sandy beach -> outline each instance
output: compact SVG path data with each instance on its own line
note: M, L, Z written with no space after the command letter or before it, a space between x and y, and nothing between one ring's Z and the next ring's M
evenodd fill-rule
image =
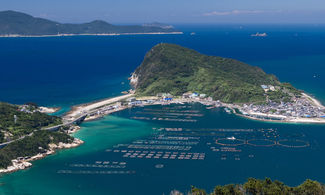
M66 114L65 117L66 118L72 118L83 113L86 113L90 111L106 105L114 103L131 97L135 95L133 94L127 94L125 95L124 95L112 98L102 100L97 102L86 104L81 105L72 107L71 111Z
M56 107L58 108L54 107L45 107L41 106L40 108L39 106L39 110L42 114L43 113L49 114L54 113L60 110L62 108Z
M317 124L325 124L325 119L319 118L287 118L281 115L273 115L273 117L278 119L279 120L272 119L268 119L260 118L252 116L235 113L238 116L240 116L248 119L262 121L267 122L284 123L298 123L305 124L303 123L312 124L310 123ZM270 117L271 116L263 113L256 113L255 115L257 116L266 117L266 116Z
M302 95L311 100L314 104L314 105L323 109L325 109L325 107L317 100L309 95L305 94L307 93L302 93Z

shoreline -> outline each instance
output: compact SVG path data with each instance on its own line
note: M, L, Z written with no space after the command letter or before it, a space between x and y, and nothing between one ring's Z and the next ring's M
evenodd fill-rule
M325 118L313 118L291 117L280 115L260 113L247 113L247 115L240 113L236 113L235 108L240 110L241 106L234 104L229 104L211 100L195 98L176 98L170 101L165 101L154 96L144 97L136 97L135 100L145 102L148 100L154 100L150 103L144 103L132 105L123 105L119 102L135 96L132 90L131 93L120 96L105 99L93 102L73 106L71 110L63 115L63 119L70 120L81 115L88 115L84 121L87 122L101 119L104 116L130 108L141 106L141 107L155 105L183 104L188 103L199 103L208 107L205 109L220 108L227 108L231 110L230 113L247 119L259 121L276 123L307 124L325 124ZM31 167L32 165L30 161L38 160L56 152L57 149L67 149L77 147L85 142L75 137L72 144L59 143L58 145L54 144L49 144L50 148L46 153L36 155L26 160L26 159L19 161L16 159L12 159L13 165L4 169L0 169L0 174L13 172ZM325 108L318 100L304 93L303 96L307 97L318 107ZM76 125L69 129L67 134L72 134L80 130L80 126ZM266 117L271 119L260 118L258 117ZM278 118L274 119L271 118Z
M128 93L130 94L127 94L120 96L113 97L100 100L92 102L81 104L74 106L71 107L71 110L66 113L64 113L62 118L68 119L74 117L75 117L86 112L89 112L97 109L106 105L115 103L117 102L131 97L135 95L132 93Z
M266 122L274 123L287 124L325 124L325 120L315 120L306 118L300 118L288 120L284 120L266 119L250 116L242 114L237 113L233 113L236 115L240 117L241 117L252 120Z
M234 104L230 104L214 101L205 100L199 99L190 99L176 98L171 101L162 101L154 97L136 97L136 100L139 101L153 100L154 98L154 103L144 103L140 105L141 106L160 105L173 104L196 103L200 103L204 105L209 105L215 108L222 107L231 109L233 114L246 118L253 120L268 122L284 123L307 124L325 124L325 118L313 118L293 117L289 117L282 115L271 114L259 113L252 112L247 115L234 112L234 109L239 109L240 111L241 106ZM84 122L90 121L97 120L103 117L112 113L120 111L125 109L140 106L136 105L130 106L121 105L116 108L106 109L104 108L115 103L121 100L129 98L134 96L134 94L126 94L128 95L119 96L112 98L102 100L92 103L87 103L76 107L63 117L75 117L79 113L84 113L80 111L86 110L91 112L92 114L85 119ZM316 103L317 101L319 107L325 108L319 101L306 94L302 94L307 97L312 101ZM261 117L267 117L265 118L259 118Z
M29 157L22 157L22 159L19 158L11 160L13 164L4 169L0 169L0 175L2 174L6 174L15 172L17 171L26 169L32 167L32 163L30 162L37 160L42 159L57 152L58 150L74 148L79 146L85 142L77 138L74 138L73 142L71 143L64 143L60 142L57 144L51 143L53 144L49 144L49 149L44 153L39 153L33 156Z
M62 107L48 107L40 106L39 108L39 112L43 113L50 114L57 112L62 109L60 108Z
M176 31L174 32L160 32L142 33L93 33L75 34L65 34L47 35L22 35L16 34L4 35L0 35L0 38L32 38L51 37L63 37L82 36L112 36L131 35L181 35L185 33Z
M314 104L314 105L323 109L325 109L325 105L324 107L321 102L310 95L306 94L307 93L302 93L302 95L311 100Z

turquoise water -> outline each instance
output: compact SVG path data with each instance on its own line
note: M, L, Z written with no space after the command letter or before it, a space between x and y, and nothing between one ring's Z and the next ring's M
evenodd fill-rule
M305 125L266 123L253 121L228 114L221 109L207 110L204 106L196 104L188 105L154 106L123 111L104 118L99 121L84 123L81 130L75 136L84 140L86 144L74 149L61 151L57 154L36 162L35 161L33 168L8 175L0 180L4 194L68 194L153 194L168 194L171 190L176 189L186 192L192 184L211 190L214 185L238 182L243 182L249 177L255 177L260 178L269 177L283 181L290 185L296 185L308 178L323 181L323 170L325 146L325 134L323 125ZM125 157L123 150L138 154L155 151L155 155L159 152L179 152L176 159L151 158ZM152 149L132 148L140 145L191 146L190 150L178 150L158 148ZM182 152L204 154L204 159L182 159L177 159ZM196 122L181 122L158 120L151 120L156 117L161 118L196 120ZM246 144L235 146L232 141L226 139L234 135L240 144L242 140L249 140L250 145ZM171 113L186 113L173 118ZM119 168L103 167L106 165L119 165ZM269 146L275 141L279 141L280 145ZM159 129L163 127L174 129L169 131ZM134 117L145 117L135 121ZM199 116L190 116L192 112ZM176 132L175 128L183 128ZM182 141L175 144L175 140ZM190 138L187 142L184 138ZM220 144L231 144L225 146ZM87 165L96 167L86 167Z
M280 179L290 185L296 185L309 178L325 182L323 175L324 170L325 134L323 125L289 124L267 123L249 120L225 113L222 109L208 110L199 105L188 105L184 108L173 105L164 109L158 106L119 112L100 120L82 124L82 129L74 135L86 142L78 148L61 151L44 159L34 162L32 168L3 176L0 180L0 194L133 194L168 194L171 190L176 189L186 192L192 184L209 190L218 184L235 183L243 182L249 177ZM277 75L281 81L287 81L313 95L325 103L325 91L323 85L325 81L325 70L323 62L325 61L325 28L321 26L254 26L227 25L223 26L179 26L185 31L185 35L177 35L98 37L69 37L0 39L0 51L2 74L0 78L0 100L14 103L35 102L41 105L52 106L59 106L63 108L58 114L68 110L73 105L119 95L121 91L128 89L127 78L130 74L141 62L146 51L156 44L162 42L171 42L195 49L206 54L235 58L263 68L267 72ZM148 143L168 145L176 143L156 138L160 136L195 137L200 138L183 142L176 142L177 147L195 143L189 151L177 151L188 153L205 153L205 160L155 159L123 157L122 151L131 144ZM223 146L215 142L230 144L226 138L233 136L246 141L251 139L251 145L229 146L232 151L221 151ZM250 34L258 32L269 33L267 38L251 38ZM258 147L253 145L268 145L275 141L281 144L269 147ZM157 130L161 128L182 128L181 131ZM172 119L177 121L152 120L153 118ZM260 129L274 129L272 136L268 130L264 132ZM145 149L126 149L138 151L142 154ZM165 149L149 149L165 153ZM189 32L196 32L196 36L190 36ZM223 132L219 129L233 130ZM282 145L298 147L291 148Z
M101 155L104 149L111 147L116 144L122 143L126 143L133 140L150 134L151 128L145 123L112 116L107 116L103 120L86 123L82 125L82 130L75 134L75 136L86 141L80 147L68 150L60 151L56 154L35 162L33 168L8 175L4 178L0 179L5 185L0 188L0 193L5 194L72 194L81 194L79 193L89 194L92 190L91 186L95 183L101 182L102 178L86 178L75 175L69 176L58 174L57 173L59 167L65 167L67 164L75 162L91 161L99 159L104 160L110 160Z

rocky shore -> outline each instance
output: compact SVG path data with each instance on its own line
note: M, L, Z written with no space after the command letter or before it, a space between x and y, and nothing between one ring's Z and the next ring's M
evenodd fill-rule
M6 169L0 169L0 174L5 173L16 172L14 171L22 170L28 168L32 166L32 163L29 162L40 159L52 154L55 153L56 150L61 149L67 149L76 147L84 143L82 140L75 138L74 137L74 141L71 143L64 143L60 142L57 144L51 143L53 144L49 144L49 149L43 153L40 153L34 156L30 157L19 157L16 159L12 160L12 165L7 167Z

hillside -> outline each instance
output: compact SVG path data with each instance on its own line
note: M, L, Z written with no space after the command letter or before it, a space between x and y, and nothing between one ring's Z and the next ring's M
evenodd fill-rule
M229 103L265 102L265 92L260 85L268 85L275 86L280 90L270 93L270 98L274 98L274 100L281 100L288 95L283 92L285 87L290 91L297 92L290 84L281 84L279 80L273 75L267 74L259 67L255 67L233 59L203 55L193 50L176 45L163 43L155 46L147 53L141 65L133 72L131 83L135 88L138 95L155 95L158 93L170 93L173 95L181 95L189 91L207 94L217 100Z
M151 25L150 24L144 25L133 25L123 26L113 25L101 20L96 20L88 23L76 24L64 24L57 22L41 18L34 17L30 15L23 13L12 11L2 11L0 14L0 35L46 35L69 34L98 34L121 33L143 33L166 32L177 32L177 30L171 27L167 28L164 26L158 25L155 23Z
M43 127L54 126L62 123L61 118L55 116L51 116L37 111L37 107L34 105L25 105L21 106L0 102L0 143L3 142L9 141L28 134Z

